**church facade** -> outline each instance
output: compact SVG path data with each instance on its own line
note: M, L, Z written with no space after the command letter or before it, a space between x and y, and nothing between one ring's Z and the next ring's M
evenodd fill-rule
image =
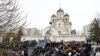
M51 20L49 24L51 25L47 27L43 30L42 35L44 36L48 35L57 36L71 36L71 22L69 20L70 17L69 14L65 13L64 12L61 8L59 10L58 8L56 15L54 13L51 17Z

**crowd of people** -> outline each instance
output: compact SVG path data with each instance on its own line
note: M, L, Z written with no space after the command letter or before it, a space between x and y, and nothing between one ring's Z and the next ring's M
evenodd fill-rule
M11 49L8 48L4 48L6 49L2 49L2 52L4 56L28 56L28 49L24 48L19 50L13 49L9 48ZM0 51L1 51L1 50L0 49Z
M55 42L49 43L51 44L46 47L44 52L39 52L35 50L33 52L31 56L90 56L91 46L91 45L85 43L85 44L77 42L68 42L66 43L62 41L62 42L57 43Z
M2 51L3 55L6 56L28 56L28 48L29 44L28 41L24 41L26 42L23 42L19 44L21 46L17 47L9 47L11 46L7 47L4 45L0 45L2 47L0 49L3 49L1 50L0 51Z
M61 42L51 42L46 45L46 47L44 48L44 51L39 51L34 48L35 47L35 45L31 47L33 47L33 52L32 52L31 56L90 56L90 53L92 51L92 49L90 44L84 43L83 42L75 42L75 41L71 41L71 42L64 42L64 41L61 41ZM28 56L28 47L29 45L28 44L29 44L29 42L24 43L23 48L22 49L18 50L17 51L13 49L12 50L10 49L10 50L8 49L9 54L10 53L10 55L9 56ZM27 43L27 44L26 44Z

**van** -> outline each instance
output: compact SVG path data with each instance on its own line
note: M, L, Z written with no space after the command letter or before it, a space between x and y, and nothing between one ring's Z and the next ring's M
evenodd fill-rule
M37 49L35 50L42 52L40 51L45 51L45 49L47 45L49 42L48 40L38 40L37 44L35 49Z

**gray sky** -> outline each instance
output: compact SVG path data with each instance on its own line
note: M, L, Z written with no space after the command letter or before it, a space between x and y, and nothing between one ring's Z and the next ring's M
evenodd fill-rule
M43 29L48 26L49 26L49 21L51 20L51 16L52 14L56 14L57 10L60 8L60 4L61 4L61 8L66 12L64 13L68 13L70 16L70 20L72 23L72 29L77 29L75 30L81 31L83 30L83 26L88 24L93 20L96 15L96 12L99 12L100 14L100 0L20 0L20 2L21 6L22 4L21 9L24 10L24 14L28 14L27 21L28 24L31 24L27 27L42 29Z

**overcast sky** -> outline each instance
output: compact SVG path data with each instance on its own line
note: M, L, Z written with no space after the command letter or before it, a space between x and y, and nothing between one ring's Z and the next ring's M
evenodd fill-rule
M57 10L60 8L60 4L61 4L61 8L65 11L64 12L69 14L70 16L70 20L72 23L72 29L77 29L75 30L81 31L83 30L83 26L87 25L88 24L93 20L96 15L97 11L98 12L100 13L100 0L20 0L21 8L24 12L24 14L28 14L27 21L27 22L29 25L28 27L34 28L43 29L49 26L49 23L51 19L51 15L54 14L56 14Z

